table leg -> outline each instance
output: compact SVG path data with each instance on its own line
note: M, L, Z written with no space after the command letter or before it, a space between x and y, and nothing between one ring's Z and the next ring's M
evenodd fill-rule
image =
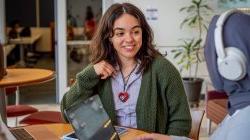
M25 56L24 51L24 45L21 45L20 43L20 60L19 64L22 66L25 66L25 59L24 61L25 57L24 54Z
M5 93L5 92L4 88L0 88L0 112L2 119L5 124L7 124L6 109Z

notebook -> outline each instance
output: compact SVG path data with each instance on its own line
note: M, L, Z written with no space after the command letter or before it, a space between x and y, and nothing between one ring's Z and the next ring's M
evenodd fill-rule
M119 137L118 132L120 133L122 129L120 127L117 133L117 131L114 126L112 126L111 120L104 108L98 95L94 95L86 100L76 104L74 104L65 110L64 112L69 121L73 127L73 128L78 139L83 140L96 140L100 139L105 140L119 140ZM125 129L126 128L123 128L123 134Z
M8 129L8 128L4 122L2 120L0 116L0 139L3 140L1 139L6 140L4 139L9 140L34 140L34 139L31 134L28 133L25 129L20 127L16 128Z

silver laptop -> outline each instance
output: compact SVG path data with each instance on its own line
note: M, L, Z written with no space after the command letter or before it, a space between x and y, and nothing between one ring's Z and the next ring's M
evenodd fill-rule
M2 120L0 115L0 140L35 140L30 133L28 133L25 129L20 127L14 128L9 129L3 121Z

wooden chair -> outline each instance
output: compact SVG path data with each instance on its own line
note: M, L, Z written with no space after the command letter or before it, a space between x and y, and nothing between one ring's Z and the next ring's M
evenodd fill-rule
M228 97L226 93L224 92L217 91L215 90L210 90L212 91L208 91L206 95L206 116L208 119L208 124L207 129L208 127L207 133L210 134L211 132L211 122L215 122L213 123L218 124L222 122L222 121L228 113L227 107Z
M189 135L189 139L190 138L194 140L199 140L199 135L201 123L204 115L204 112L206 111L202 110L191 110L192 122L192 127L191 131Z

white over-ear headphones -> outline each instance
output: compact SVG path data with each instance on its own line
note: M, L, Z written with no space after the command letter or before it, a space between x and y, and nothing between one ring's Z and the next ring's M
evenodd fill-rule
M246 75L246 71L247 67L246 66L247 60L243 52L239 49L234 46L230 46L224 47L223 38L223 26L225 22L229 17L231 15L236 12L240 12L239 11L234 9L235 10L231 10L227 11L220 16L217 21L216 26L214 33L215 46L217 55L218 56L217 60L218 70L221 76L222 76L226 79L234 81L237 81L241 79Z

